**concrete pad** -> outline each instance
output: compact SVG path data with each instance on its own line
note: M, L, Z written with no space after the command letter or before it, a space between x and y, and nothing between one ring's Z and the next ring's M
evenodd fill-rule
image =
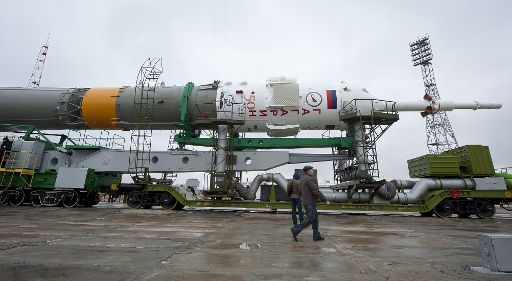
M251 212L236 210L199 210L168 211L160 209L134 210L119 204L102 204L92 208L49 208L0 206L0 280L265 280L478 280L502 280L503 276L486 274L471 270L471 266L481 266L483 262L479 253L477 234L482 232L512 233L512 214L500 211L495 219L424 218L411 213L344 213L322 212L320 216L320 230L327 240L318 242L312 241L312 231L308 229L299 235L299 242L294 242L290 234L291 220L289 212L274 213L263 211Z

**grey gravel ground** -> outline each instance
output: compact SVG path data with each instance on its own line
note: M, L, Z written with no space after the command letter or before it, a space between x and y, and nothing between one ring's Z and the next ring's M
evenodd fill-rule
M320 229L327 240L313 243L310 229L301 234L298 242L294 242L289 231L291 221L289 212L252 212L236 210L198 210L168 211L159 209L145 210L130 209L121 204L102 204L92 208L49 208L0 206L0 280L242 280L512 280L512 275L493 275L474 272L469 267L482 265L478 247L477 233L512 233L512 214L499 211L497 218L488 220L451 218L445 219L419 217L414 214L352 213L323 213L320 217Z

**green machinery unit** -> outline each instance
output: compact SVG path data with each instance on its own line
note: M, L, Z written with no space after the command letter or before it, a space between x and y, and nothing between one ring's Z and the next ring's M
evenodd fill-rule
M408 160L409 175L414 178L433 177L487 177L495 175L495 171L488 146L476 145L467 145L447 151L441 154L429 154Z
M52 206L61 205L72 207L77 205L92 206L99 202L99 193L109 189L114 185L120 185L122 174L97 172L92 168L68 169L73 155L78 155L100 149L101 147L88 145L84 146L73 143L65 145L68 138L64 135L49 134L43 133L32 126L9 126L9 132L24 133L22 137L9 143L10 149L2 151L0 158L0 202L15 205L20 205L24 203L31 203L37 206L44 205ZM59 142L52 142L49 137L59 137Z

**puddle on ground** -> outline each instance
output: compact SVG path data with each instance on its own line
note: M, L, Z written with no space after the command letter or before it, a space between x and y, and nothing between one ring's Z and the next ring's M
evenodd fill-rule
M248 272L259 272L273 270L281 270L286 273L291 270L295 271L320 272L330 272L357 273L363 270L360 265L348 258L338 257L332 260L331 255L321 254L292 254L288 253L284 254L277 253L272 255L263 251L253 251L252 250L246 251L215 253L216 252L190 253L176 254L160 263L165 264L171 264L175 266L185 266L193 271L197 268L205 269L212 268L216 270L230 270L234 268ZM238 248L241 245L237 244ZM331 249L326 251L332 251Z
M244 242L242 243L214 243L208 244L205 248L209 249L226 250L238 249L247 250L255 250L263 248L261 243L252 242L250 243Z
M334 248L321 248L322 252L331 253L335 253L338 251Z

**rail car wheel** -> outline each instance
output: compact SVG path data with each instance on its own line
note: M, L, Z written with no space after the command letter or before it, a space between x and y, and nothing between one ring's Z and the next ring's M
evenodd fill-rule
M62 202L62 203L65 207L70 208L74 207L78 204L79 198L78 194L76 192L72 191L68 192L67 192L63 195Z
M32 205L38 207L42 206L42 197L44 197L44 191L33 191L30 196L31 198Z
M132 193L128 194L126 201L128 206L131 208L135 208L136 209L141 207L142 203L142 195L138 192L130 192Z
M169 195L164 197L160 200L160 206L165 209L170 209L174 210L179 202L175 199L175 197Z
M12 193L12 194L10 198L9 199L9 203L14 206L18 206L23 204L25 197L25 193L23 189L19 189Z
M425 217L432 217L434 215L434 211L432 210L425 212L419 212L420 214L420 216Z
M476 212L475 212L478 218L484 219L491 218L495 215L496 210L494 204L493 204L489 201L480 201L479 203L478 201L476 208Z
M453 213L454 212L450 200L447 200L445 199L434 208L433 211L436 216L440 218L446 218L450 217Z

